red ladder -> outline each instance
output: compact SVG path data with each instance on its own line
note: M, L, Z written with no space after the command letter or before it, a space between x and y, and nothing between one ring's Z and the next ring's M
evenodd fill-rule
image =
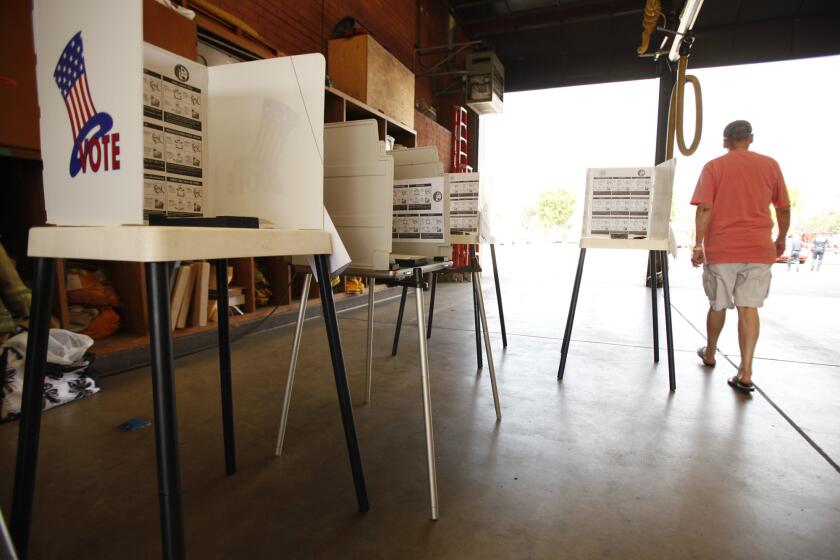
M453 108L453 133L452 156L452 173L472 172L472 167L468 165L468 116L467 109L462 106L455 105ZM469 249L469 245L461 244L455 244L453 247L453 266L457 268L460 267L466 267L470 265Z

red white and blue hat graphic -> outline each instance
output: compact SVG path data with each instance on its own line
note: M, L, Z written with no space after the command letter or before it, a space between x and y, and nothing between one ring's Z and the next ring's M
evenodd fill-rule
M109 132L113 126L113 118L107 113L97 111L91 95L87 76L81 30L68 42L58 60L53 76L63 98L66 106L74 144L70 162L70 176L75 177L81 168L80 149L84 149L83 144L87 141L100 138Z

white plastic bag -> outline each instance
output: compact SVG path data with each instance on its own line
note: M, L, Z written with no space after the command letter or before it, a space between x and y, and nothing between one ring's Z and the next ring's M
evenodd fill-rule
M47 353L47 362L59 365L68 366L80 361L86 352L94 343L93 339L88 336L61 329L50 329ZM11 338L4 343L3 347L13 348L20 356L25 356L28 337L28 333L24 332Z

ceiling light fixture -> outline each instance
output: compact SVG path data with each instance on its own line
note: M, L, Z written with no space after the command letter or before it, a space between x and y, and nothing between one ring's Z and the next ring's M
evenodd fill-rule
M677 61L680 57L680 47L686 34L692 30L703 4L703 0L687 0L681 13L679 26L674 38L669 54L670 61Z

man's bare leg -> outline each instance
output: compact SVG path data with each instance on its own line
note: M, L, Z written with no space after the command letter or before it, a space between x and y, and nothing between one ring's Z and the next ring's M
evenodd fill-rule
M758 310L754 307L742 307L737 307L738 315L738 333L741 356L741 363L739 369L739 378L742 383L749 385L751 382L753 357L760 330L760 324Z
M710 365L716 362L715 356L718 340L725 322L726 316L726 308L719 310L715 310L710 306L707 316L707 344L704 358Z

